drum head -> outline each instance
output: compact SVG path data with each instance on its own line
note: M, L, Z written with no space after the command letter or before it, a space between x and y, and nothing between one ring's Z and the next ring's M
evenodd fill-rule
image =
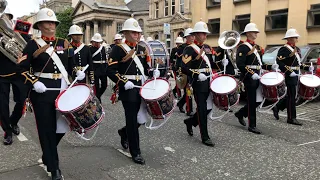
M221 76L216 78L211 82L211 83L210 87L213 92L220 94L225 94L231 92L237 87L237 83L235 79L231 77L227 76Z
M273 86L277 85L282 82L284 81L284 77L281 73L277 72L267 72L269 73L266 73L261 77L260 82L264 85L269 86Z
M85 85L75 85L67 91L63 91L58 97L57 99L56 106L60 111L67 112L71 111L79 107L85 103L90 95L90 88Z
M304 85L308 87L319 87L320 85L320 78L318 76L310 74L305 74L300 77L300 82Z
M162 79L157 79L155 84L155 88L154 90L151 88L154 88L154 81L156 80L151 80L146 82L143 86L144 87L149 88L147 89L141 88L140 93L141 97L146 100L154 100L159 98L166 94L169 90L169 84L166 80Z

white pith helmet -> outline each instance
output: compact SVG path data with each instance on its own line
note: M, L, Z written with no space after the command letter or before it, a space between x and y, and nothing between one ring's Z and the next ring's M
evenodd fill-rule
M83 35L83 33L81 29L78 25L73 25L69 28L69 32L68 36L73 35Z
M138 32L142 32L142 30L138 23L138 21L133 18L130 18L126 20L123 25L122 30L118 33L121 33L125 31L131 31Z
M176 44L179 43L181 44L184 43L183 38L179 36L179 37L176 38L175 42Z
M191 34L199 32L210 34L209 30L208 32L208 28L207 24L200 19L200 21L195 24L193 30L192 29Z
M240 34L244 34L248 32L255 32L259 33L259 31L256 24L254 23L248 23L245 27L244 31Z
M191 35L190 33L191 33L193 29L191 28L189 28L185 30L183 38L184 36L184 38Z
M61 21L58 21L55 14L51 9L47 8L42 8L44 9L39 10L39 12L38 12L36 17L36 21L33 25L33 29L38 29L38 23L41 22L46 21L55 22L56 26L58 26L60 22Z
M93 37L92 36L91 41L98 42L103 42L103 41L102 37L100 33L95 33Z
M300 37L300 36L297 31L296 29L292 28L291 28L287 30L284 38L282 39L284 40L288 38L295 37L297 38Z
M114 42L116 40L121 40L122 38L123 37L119 34L115 34L114 38Z

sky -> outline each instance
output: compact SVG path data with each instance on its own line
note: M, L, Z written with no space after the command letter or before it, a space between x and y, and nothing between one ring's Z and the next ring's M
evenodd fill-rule
M32 12L37 12L39 9L39 3L41 3L44 1L42 0L7 0L8 4L9 7L11 12L14 16L14 20L15 19L24 15L28 15ZM132 0L125 0L126 3Z

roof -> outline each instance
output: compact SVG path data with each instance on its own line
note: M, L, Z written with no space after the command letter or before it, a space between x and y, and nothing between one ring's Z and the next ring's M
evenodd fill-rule
M133 12L148 11L149 11L149 0L131 0L128 4L127 2L127 7Z

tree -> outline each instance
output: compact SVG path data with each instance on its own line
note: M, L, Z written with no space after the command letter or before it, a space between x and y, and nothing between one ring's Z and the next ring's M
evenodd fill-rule
M59 13L57 13L57 18L60 22L59 26L57 27L56 36L62 38L66 38L67 40L67 36L69 31L70 26L74 25L73 24L72 21L72 17L71 15L73 11L73 9L74 8L70 7Z

